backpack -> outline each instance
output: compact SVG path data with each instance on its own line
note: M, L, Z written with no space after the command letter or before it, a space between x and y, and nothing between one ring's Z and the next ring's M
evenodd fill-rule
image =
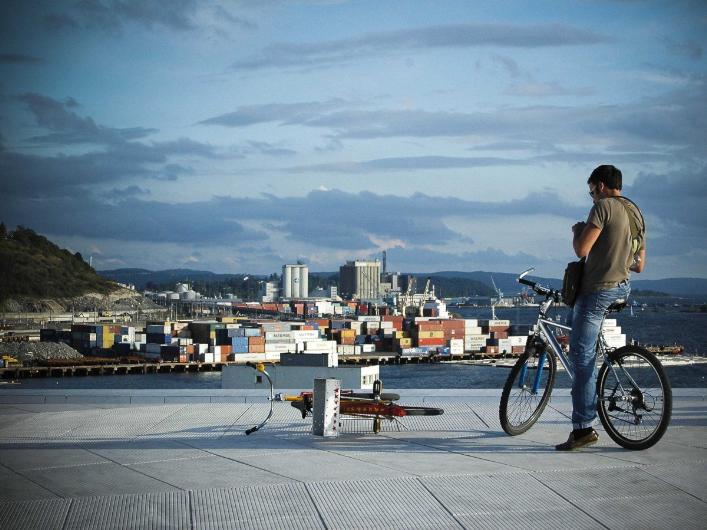
M639 207L629 198L621 196L622 197L616 197L625 209L628 216L631 238L631 255L635 257L641 247L642 248L645 238L645 221ZM629 208L626 203L626 201L630 202L634 207L636 209Z

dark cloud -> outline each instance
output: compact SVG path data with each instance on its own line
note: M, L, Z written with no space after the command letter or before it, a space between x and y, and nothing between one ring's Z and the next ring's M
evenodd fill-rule
M707 210L704 206L707 202L707 168L703 167L696 171L687 171L683 170L665 174L641 173L631 186L626 187L625 194L637 202L648 216L652 216L669 225L677 228L676 233L670 235L694 237L701 239L699 248L707 248Z
M76 113L69 110L78 107L78 103L72 98L68 98L63 102L35 93L26 93L17 97L33 115L38 125L51 131L50 133L31 138L31 142L49 144L114 144L145 137L157 130L139 127L119 129L106 127L96 124L91 117L81 117Z
M673 53L695 60L700 60L703 56L704 51L702 45L691 39L681 42L669 42L667 45L667 49Z
M318 43L282 43L266 47L260 55L236 62L232 65L237 69L248 70L277 67L308 67L327 66L348 63L356 59L424 49L457 49L484 46L527 48L591 45L608 42L608 38L593 32L561 24L531 25L475 24L459 24L365 34L359 37Z
M64 230L63 234L123 240L162 241L166 236L170 242L179 237L211 240L255 237L242 227L252 222L267 224L266 228L284 234L288 239L325 248L363 250L373 248L376 240L395 240L407 245L439 245L464 240L471 242L472 235L458 234L443 222L444 215L467 217L497 215L502 211L506 215L532 215L545 208L557 215L578 218L587 211L568 205L552 193L532 194L521 200L491 203L417 194L407 197L362 192L355 194L336 190L311 192L304 197L279 197L268 195L261 198L218 197L207 201L173 205L139 199L133 187L122 191L131 198L122 202L116 192L111 194L110 201L93 198L84 194L67 195L50 199L17 197L3 206L14 221L43 229ZM174 228L174 234L165 236L167 228L156 230L154 226ZM234 225L242 228L228 236ZM41 209L41 217L33 214ZM57 222L63 216L67 219Z
M517 273L531 266L544 270L555 271L562 270L567 262L552 260L542 256L537 256L521 251L514 253L505 252L499 249L489 248L477 251L455 253L430 250L422 252L418 249L411 249L396 247L387 250L387 260L397 272L437 272L445 268L462 271L483 270L488 270L500 272Z
M217 149L213 146L186 138L160 142L142 143L133 140L147 136L156 130L139 127L116 129L97 124L91 117L83 117L70 110L79 107L78 101L70 97L62 102L40 94L28 93L17 97L32 113L38 126L52 132L31 138L31 142L60 147L74 147L78 144L98 146L102 149L76 154L37 155L0 149L0 174L4 175L0 183L0 192L16 197L44 197L72 195L90 188L94 185L139 178L175 180L180 176L194 174L194 169L173 159L178 158L218 158Z
M210 158L216 156L212 147L186 139L171 142L153 143L149 145L136 142L123 142L108 146L105 150L76 155L38 156L0 150L0 174L4 175L0 183L0 193L20 197L44 197L76 194L78 190L85 188L89 189L94 185L139 178L175 180L181 175L190 175L194 173L193 168L169 160L172 156L189 155Z
M172 0L167 4L160 0L81 0L66 11L61 13L50 13L44 17L45 25L50 29L84 28L89 29L96 29L113 33L120 32L126 23L136 23L147 27L162 26L176 30L189 30L194 28L193 18L196 12L198 3L196 0Z
M359 109L360 105L338 100L284 104L273 104L242 107L233 112L209 118L200 123L237 127L265 123L326 129L332 142L347 139L370 139L400 137L423 138L465 136L470 142L481 141L485 144L544 145L582 144L615 146L626 145L642 146L633 152L655 153L653 159L681 148L690 148L690 156L705 156L702 125L707 119L707 96L705 78L694 78L686 87L655 97L623 105L586 105L578 106L540 105L500 109L486 112L452 112L419 110Z
M45 28L56 31L76 29L98 30L113 35L121 34L128 26L135 25L150 29L160 27L179 32L192 31L199 29L223 32L223 23L232 28L251 30L257 26L251 21L233 13L226 6L190 0L117 0L80 0L65 8L63 12L50 12L42 16Z
M285 148L281 146L267 142L253 141L248 141L245 145L236 147L236 151L240 154L241 157L253 154L258 154L275 157L282 157L295 155L297 152L293 150Z
M475 238L474 228L462 234L446 225L445 218L466 219L473 228L475 219L484 225L501 214L506 221L518 217L518 231L539 229L531 220L539 214L574 220L585 217L587 208L570 204L553 192L537 192L516 200L493 202L466 200L453 197L435 197L419 193L408 197L378 194L369 192L313 191L303 197L279 197L268 195L257 198L216 197L205 201L175 204L147 200L141 188L128 186L97 197L84 192L49 198L0 195L0 206L6 222L30 226L40 231L67 237L81 237L114 242L114 248L126 247L126 255L131 255L130 244L142 242L157 249L166 244L178 244L190 249L221 249L212 256L236 254L251 246L248 263L257 264L260 252L256 247L273 244L270 235L288 242L284 253L300 248L350 252L353 256L367 254L379 248L389 248L389 259L398 270L485 269L512 272L530 266L542 267L546 270L560 270L562 264L529 248L513 250L492 248L470 252L440 249L472 245ZM707 176L704 171L689 175L642 175L624 192L639 203L647 218L649 255L654 258L704 260L699 254L706 247L704 202L707 194L704 183ZM279 264L288 256L274 256L269 252L268 263ZM681 191L666 194L666 189Z
M43 62L41 58L24 54L14 53L0 53L0 64L39 64Z
M7 204L2 205L12 222L29 226L41 232L48 232L60 235L115 240L126 242L182 243L192 246L208 245L216 243L226 245L248 241L258 241L268 237L264 233L246 228L239 222L235 220L232 211L219 206L219 202L197 202L185 204L169 204L136 199L129 189L127 198L110 202L84 195L46 199L18 199Z

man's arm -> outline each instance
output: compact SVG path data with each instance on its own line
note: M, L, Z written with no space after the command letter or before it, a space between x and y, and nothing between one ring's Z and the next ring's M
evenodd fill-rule
M574 225L572 229L574 234L573 241L573 248L578 258L586 257L597 240L601 232L601 229L590 223L585 223L581 222Z
M644 269L645 265L645 249L641 249L638 253L637 258L634 263L630 268L630 270L637 273L641 273Z

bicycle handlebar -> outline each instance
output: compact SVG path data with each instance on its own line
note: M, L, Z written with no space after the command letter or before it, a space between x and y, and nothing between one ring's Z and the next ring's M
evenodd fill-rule
M560 292L538 284L539 283L529 280L525 279L525 276L534 270L534 268L530 268L521 273L517 278L517 282L528 286L534 291L539 294L545 296L549 297L553 297L555 301L560 301Z

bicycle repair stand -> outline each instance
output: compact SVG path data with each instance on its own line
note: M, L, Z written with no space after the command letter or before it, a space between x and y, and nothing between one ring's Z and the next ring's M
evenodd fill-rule
M340 401L341 385L341 381L333 378L317 378L314 380L313 393L313 409L312 414L313 418L312 431L313 435L327 437L336 437L339 433Z

